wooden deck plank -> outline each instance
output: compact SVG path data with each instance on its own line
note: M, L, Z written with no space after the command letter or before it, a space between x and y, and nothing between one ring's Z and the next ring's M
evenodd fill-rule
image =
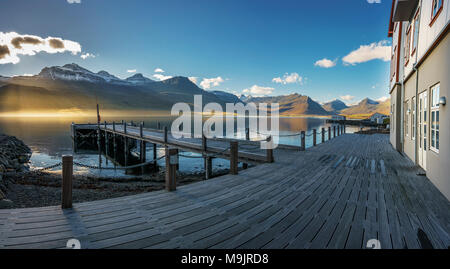
M416 232L421 228L436 248L447 248L450 236L450 204L428 179L415 174L414 165L402 157L389 145L388 136L378 135L369 136L346 134L331 141L303 151L288 149L275 150L276 163L261 164L241 172L236 176L228 175L197 183L181 186L174 192L160 191L85 203L75 204L73 210L62 210L58 207L0 210L0 248L64 248L68 239L79 238L87 248L365 248L369 239L380 239L383 248L421 248ZM221 145L225 141L214 141L215 145ZM155 133L155 138L162 138L161 133Z

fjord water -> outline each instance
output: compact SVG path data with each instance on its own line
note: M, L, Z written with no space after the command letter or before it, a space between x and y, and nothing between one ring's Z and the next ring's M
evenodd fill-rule
M71 139L70 128L72 122L79 123L95 123L97 118L54 118L48 117L40 118L36 117L26 118L16 117L4 118L0 117L0 132L8 135L15 136L25 142L33 151L30 167L36 169L52 165L61 161L61 156L68 154L74 154L74 161L89 165L98 166L100 161L103 167L113 167L112 162L107 163L104 157L99 158L98 154L84 153L74 153ZM312 133L312 129L317 129L318 133L323 128L328 128L329 124L326 123L326 119L320 118L280 118L279 123L280 135L287 135L306 131L307 134ZM163 126L168 126L170 131L170 124L176 118L172 117L144 117L114 118L102 118L102 121L112 122L113 121L120 122L124 120L128 122L134 121L136 123L143 121L146 127L152 128L156 128L158 122ZM180 171L185 172L201 172L203 169L203 160L200 158L189 158L180 157ZM122 170L97 170L75 167L75 172L78 173L104 177L126 176ZM300 136L289 136L287 137L280 137L279 144L300 145ZM230 165L228 161L220 159L215 159L213 164L214 168L226 168ZM307 148L312 146L312 137L307 136L306 141ZM359 128L347 126L347 133L353 132ZM236 137L245 138L245 133L241 131L236 133ZM164 155L164 149L158 149L158 156ZM252 134L252 139L261 139L257 134ZM151 149L149 146L147 156L152 156ZM164 160L159 160L159 165L164 166ZM318 144L321 140L321 136L318 134ZM191 155L191 153L182 153L185 155ZM52 171L58 171L58 168Z

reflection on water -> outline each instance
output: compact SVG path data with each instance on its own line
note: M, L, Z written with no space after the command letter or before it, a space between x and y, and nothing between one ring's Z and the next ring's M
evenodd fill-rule
M79 123L92 123L96 122L96 118L0 118L0 133L15 136L24 141L33 150L33 154L31 158L31 167L34 168L44 167L59 162L62 155L68 154L74 154L74 160L85 164L99 166L99 160L98 155L82 153L73 153L72 144L70 133L70 126L72 122ZM288 134L297 133L301 131L312 132L312 129L317 129L319 133L322 128L328 128L329 124L323 118L279 118L279 124L280 134ZM138 122L144 121L146 127L156 128L158 122L163 126L169 127L174 117L123 117L121 118L104 118L101 120L110 122L114 121L119 122L122 120ZM187 159L180 157L180 171L201 172L203 169L203 159ZM119 170L93 170L77 167L75 172L100 176L124 176L123 171ZM279 144L300 145L300 136L293 136L291 137L280 137ZM215 159L213 166L216 168L225 168L229 165L227 160ZM107 164L105 158L102 158L102 167L112 167L111 162ZM358 127L347 126L347 132L350 133L356 131ZM312 137L307 137L306 142L307 147L312 146ZM245 133L239 132L236 137L245 137ZM158 156L164 155L163 149L159 149ZM164 159L157 162L164 167ZM153 156L149 147L147 156ZM318 142L322 141L318 136Z

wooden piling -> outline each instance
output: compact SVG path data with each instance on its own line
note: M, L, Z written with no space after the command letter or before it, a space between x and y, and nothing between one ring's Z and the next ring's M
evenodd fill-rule
M337 137L336 136L336 126L333 126L333 138Z
M62 209L67 209L72 208L72 199L73 177L73 156L68 155L62 157L62 190L61 205Z
M323 128L321 129L322 139L322 143L326 142L325 141L325 128Z
M202 136L202 149L203 153L206 153L207 149L207 138L203 133Z
M160 122L157 122L157 129L160 130L161 129L161 125Z
M170 148L166 146L165 150L166 168L165 178L166 190L169 191L175 191L176 189L176 175L178 160L178 149Z
M168 131L167 126L164 126L164 143L167 143L168 141Z
M105 123L105 155L108 157L109 155L109 150L110 144L109 139L109 135L106 128L106 121ZM107 166L108 164L108 158L106 158L105 159Z
M315 129L313 129L313 146L316 146L317 144L317 130Z
M231 142L230 143L230 174L237 175L238 173L238 143L237 141L233 141Z
M273 149L271 143L266 150L266 159L268 163L272 163L274 162L273 153ZM269 143L273 142L272 140L272 136L269 136L267 139L267 143Z
M125 166L128 166L129 147L129 141L128 137L125 136L123 137L124 141L124 158ZM123 124L124 132L125 135L127 132L127 124L125 121Z
M305 151L306 147L306 140L305 142L306 136L305 131L301 131L301 150L304 151Z
M250 129L248 128L246 128L245 133L245 139L248 141L250 141ZM243 169L248 169L248 163L243 163Z
M328 129L328 140L331 140L331 126L329 126Z
M207 180L211 178L212 176L212 158L208 156L207 155L204 159L205 175L205 179Z

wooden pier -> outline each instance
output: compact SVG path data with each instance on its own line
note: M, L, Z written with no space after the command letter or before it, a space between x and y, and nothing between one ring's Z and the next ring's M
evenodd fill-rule
M174 192L160 191L106 200L74 204L72 209L63 209L59 206L39 208L0 210L0 248L65 248L69 239L79 239L82 248L268 248L358 249L366 248L369 240L378 239L383 249L424 248L436 248L447 249L450 245L450 203L426 177L418 175L419 170L413 163L393 149L389 143L389 136L379 134L369 135L345 134L330 141L304 151L284 149L273 150L275 163L261 163L254 167L240 171L238 175L228 175L180 187Z

